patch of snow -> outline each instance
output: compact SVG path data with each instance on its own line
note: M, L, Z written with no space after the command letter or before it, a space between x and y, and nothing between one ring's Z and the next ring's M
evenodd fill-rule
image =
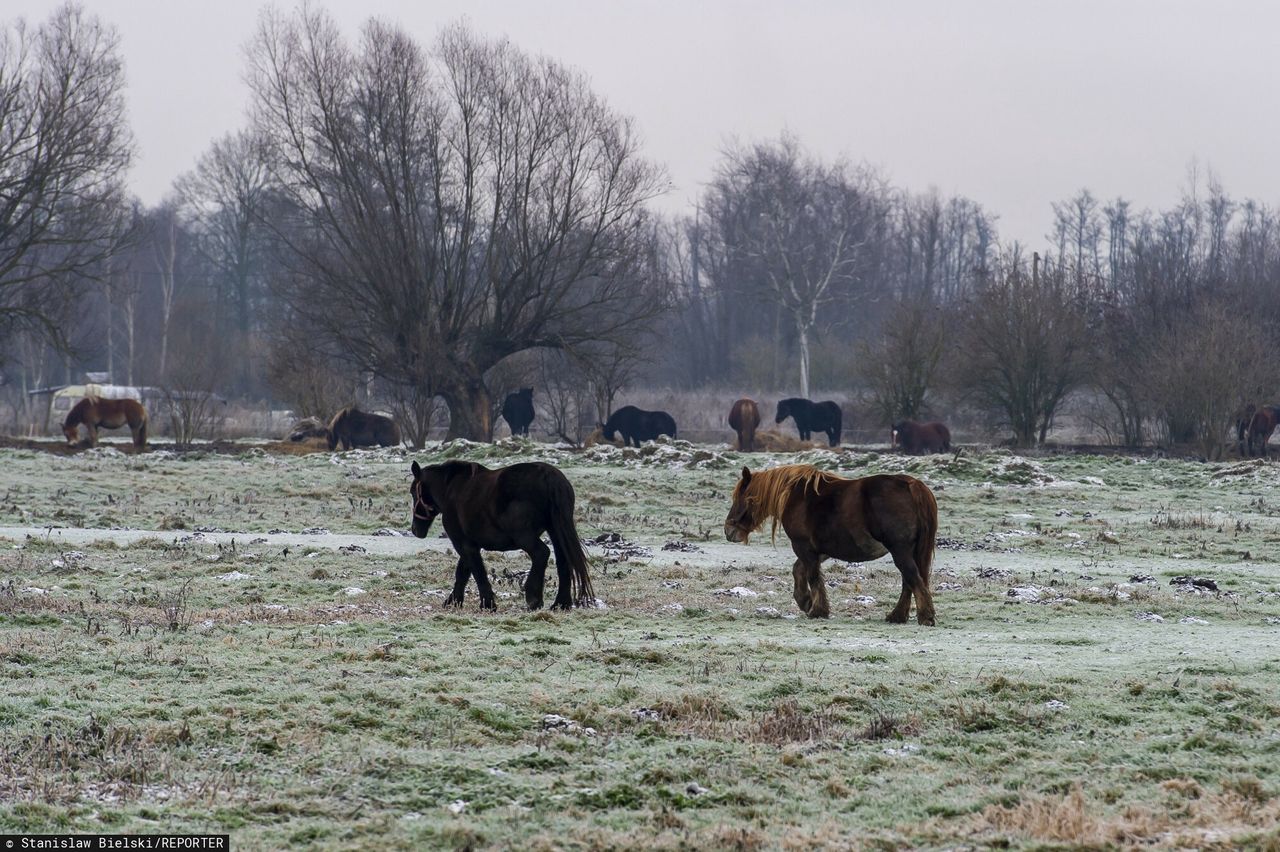
M1162 623L1165 621L1163 617L1153 612L1139 612L1134 616L1140 621L1154 623Z
M251 575L243 573L237 570L234 570L225 574L219 575L214 579L217 579L226 582L240 581L242 580L251 579Z
M713 594L721 596L744 598L754 598L759 596L759 593L746 587L739 586L730 588L715 590Z

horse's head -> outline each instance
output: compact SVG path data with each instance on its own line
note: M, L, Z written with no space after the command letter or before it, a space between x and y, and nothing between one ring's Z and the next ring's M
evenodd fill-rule
M519 389L518 396L529 400L530 401L532 400L533 388L529 387Z
M900 440L900 436L905 426L905 421L899 421L891 425L891 448L896 448L899 444Z
M760 527L761 520L755 517L754 507L756 502L749 497L749 487L752 477L750 470L744 465L741 478L732 493L732 502L724 526L726 540L737 543L746 543L751 532Z
M775 420L775 424L781 424L790 414L790 400L785 399L778 402Z
M411 465L411 471L413 475L413 481L411 485L412 509L412 517L411 530L416 537L425 538L428 534L433 521L440 511L433 501L426 479L419 464L415 461Z
M69 445L75 445L79 439L79 434L78 425L70 422L69 418L64 423L62 427L63 432Z
M597 425L603 435L604 439L611 442L615 440L616 429L607 423L598 423Z

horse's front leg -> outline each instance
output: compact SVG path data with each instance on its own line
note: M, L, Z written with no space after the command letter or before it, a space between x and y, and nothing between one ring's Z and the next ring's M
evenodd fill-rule
M807 567L807 575L811 604L807 614L812 618L828 618L830 614L830 607L823 575L821 569L821 557L814 557Z
M471 572L476 580L481 609L496 610L496 598L480 553L477 549L471 562Z
M455 582L451 592L444 602L445 607L453 606L461 607L464 602L466 585L471 571L466 567L464 559L460 556L455 569Z
M793 565L793 574L794 582L793 597L801 612L808 613L811 605L811 596L809 591L808 570L803 561L797 557Z
M538 538L525 549L532 559L531 569L523 587L527 605L530 610L537 610L543 608L544 600L545 576L550 552L548 547ZM562 588L558 594L553 608L560 606L560 599L562 595L568 600L567 592Z
M88 433L90 447L97 447L98 443L98 434L96 425L91 422L86 422L86 430Z

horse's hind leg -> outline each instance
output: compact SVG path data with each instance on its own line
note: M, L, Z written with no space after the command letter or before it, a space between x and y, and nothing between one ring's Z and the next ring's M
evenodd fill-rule
M549 548L538 538L524 548L531 558L532 562L529 574L525 582L524 591L527 606L531 610L537 610L543 608L546 567L549 559ZM565 585L562 577L561 586Z
M464 604L465 590L470 575L470 571L466 566L464 559L460 557L455 570L455 581L453 589L451 593L444 602L444 606L456 606L460 607Z
M891 623L906 623L910 612L911 602L914 595L917 611L917 620L920 625L935 626L935 612L931 594L925 577L921 574L909 548L904 547L891 554L902 576L902 590L896 606L891 610L885 620Z

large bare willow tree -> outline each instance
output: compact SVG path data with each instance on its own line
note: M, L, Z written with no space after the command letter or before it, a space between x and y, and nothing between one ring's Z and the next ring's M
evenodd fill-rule
M107 259L120 248L124 208L123 179L133 153L124 107L124 77L115 31L70 3L56 10L45 22L32 29L22 22L0 28L0 331L24 329L56 345L66 346L65 309L87 278L101 275Z
M319 346L386 380L441 395L450 410L452 437L489 438L492 406L484 373L513 353L535 348L571 350L596 341L625 340L661 306L642 273L648 239L644 205L665 186L664 174L641 156L635 128L595 96L584 77L549 60L528 56L506 41L486 41L459 25L446 30L428 52L399 29L376 20L367 23L357 44L349 44L325 14L305 7L291 16L266 15L249 50L249 80L255 96L255 124L268 146L291 213L273 221L292 269L284 295L297 321L312 330Z

